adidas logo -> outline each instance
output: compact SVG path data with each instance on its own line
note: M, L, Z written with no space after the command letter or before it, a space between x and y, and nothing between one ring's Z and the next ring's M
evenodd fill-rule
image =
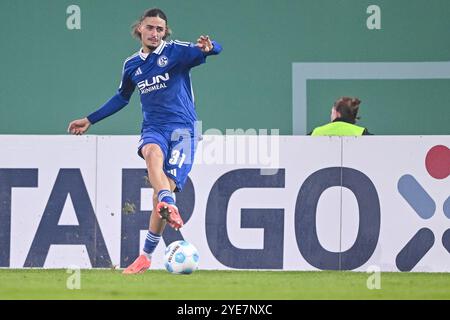
M135 73L135 76L141 75L142 73L141 68L140 70L140 66Z
M177 173L177 170L176 169L172 169L168 171L169 173L175 177L176 177Z

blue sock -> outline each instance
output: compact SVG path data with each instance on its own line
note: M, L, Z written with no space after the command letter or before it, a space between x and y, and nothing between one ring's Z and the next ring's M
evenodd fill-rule
M170 191L166 189L163 189L158 192L158 202L165 202L172 205L175 205L175 200L173 195Z
M150 231L148 231L144 245L143 252L148 256L146 257L151 258L151 256L159 242L161 238L161 235L155 234Z

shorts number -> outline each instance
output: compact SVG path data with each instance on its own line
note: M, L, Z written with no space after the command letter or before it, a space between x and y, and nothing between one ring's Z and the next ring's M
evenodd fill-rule
M180 151L178 150L173 150L171 156L171 157L169 160L169 164L174 165L176 165L178 162L178 167L181 168L186 158L186 156L184 153L180 153Z

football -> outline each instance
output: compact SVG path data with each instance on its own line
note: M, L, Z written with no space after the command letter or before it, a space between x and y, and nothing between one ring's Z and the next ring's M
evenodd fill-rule
M167 271L174 274L190 274L198 269L199 257L198 252L194 245L186 241L182 240L173 242L166 248L164 258L164 264Z

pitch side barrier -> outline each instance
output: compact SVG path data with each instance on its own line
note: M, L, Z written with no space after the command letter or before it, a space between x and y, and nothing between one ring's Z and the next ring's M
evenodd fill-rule
M183 191L177 195L177 205L186 224L179 232L167 227L155 252L152 268L163 269L162 259L165 246L175 240L187 239L199 249L201 269L337 270L423 271L432 272L450 272L450 136L380 136L358 137L254 136L232 136L208 135L199 143L193 169ZM75 265L84 268L126 267L137 256L144 240L152 204L152 189L148 181L144 161L135 154L139 136L24 136L0 135L0 267L22 268L27 267L62 268ZM171 155L172 175L181 161L189 161L181 149Z

